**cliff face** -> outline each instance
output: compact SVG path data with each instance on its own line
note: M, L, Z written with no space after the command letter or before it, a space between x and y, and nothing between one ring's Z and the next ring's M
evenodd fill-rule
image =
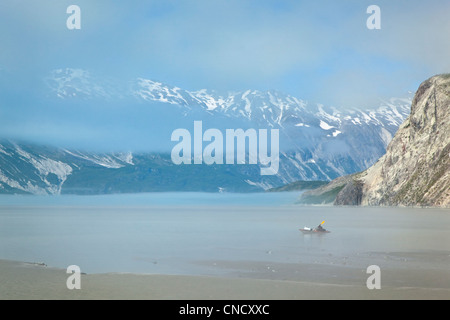
M417 91L411 106L411 114L401 126L388 147L385 155L379 159L377 163L356 177L363 183L361 205L389 205L450 207L450 74L434 76L422 83Z
M450 207L450 74L434 76L422 83L416 93L412 103L410 115L401 126L388 146L386 153L371 167L364 172L336 179L325 186L302 195L299 202L303 204L305 199L324 199L321 195L331 190L340 190L333 199L335 205L408 206L423 206ZM331 203L328 197L325 201L316 201L316 203Z

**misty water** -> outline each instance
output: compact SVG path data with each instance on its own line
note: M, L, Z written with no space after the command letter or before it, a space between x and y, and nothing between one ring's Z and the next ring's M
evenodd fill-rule
M51 267L66 268L70 265L78 265L85 273L124 272L199 275L225 275L238 271L240 261L244 265L249 263L299 265L331 265L347 268L364 268L374 263L384 268L404 268L408 270L436 270L445 274L450 265L450 209L334 207L330 206L302 206L294 204L299 193L220 194L194 193L154 193L144 194L88 196L0 196L0 259L34 262L43 262ZM314 227L325 220L324 227L332 232L322 235L303 235L298 229L306 226ZM225 262L235 262L232 268L220 266Z

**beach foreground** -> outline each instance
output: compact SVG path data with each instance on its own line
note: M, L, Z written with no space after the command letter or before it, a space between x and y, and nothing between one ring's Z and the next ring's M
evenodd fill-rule
M65 284L69 276L65 270L48 267L40 264L0 260L0 299L29 300L59 300L74 299L87 300L94 299L173 300L264 300L339 299L343 300L352 299L446 299L450 299L450 289L440 288L396 287L384 286L379 290L368 290L365 284L357 285L335 284L277 280L196 276L160 275L125 274L81 274L81 290L69 290Z

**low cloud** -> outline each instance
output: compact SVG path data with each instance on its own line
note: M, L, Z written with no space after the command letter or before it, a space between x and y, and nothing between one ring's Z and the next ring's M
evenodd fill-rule
M276 89L310 101L343 106L370 105L379 98L401 95L408 90L414 90L418 83L435 73L448 72L450 68L449 18L450 4L439 0L423 1L377 1L381 9L382 30L367 30L366 25L368 1L271 1L240 0L150 1L135 3L78 0L82 15L82 30L68 31L65 22L68 16L65 10L73 1L18 1L6 0L0 6L0 66L22 78L40 74L56 68L72 67L92 70L124 78L141 77L151 78L192 90L206 88L226 91L249 89Z

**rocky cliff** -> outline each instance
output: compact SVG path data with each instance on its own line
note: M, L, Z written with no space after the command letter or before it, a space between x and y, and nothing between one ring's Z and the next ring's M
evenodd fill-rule
M331 200L330 198L320 196L332 190L339 190L333 200L335 205L404 206L425 206L450 207L450 74L435 76L423 82L418 89L412 102L410 115L401 126L388 146L386 154L379 159L373 166L363 172L334 180L328 186L303 194L299 202L308 202L311 198Z

